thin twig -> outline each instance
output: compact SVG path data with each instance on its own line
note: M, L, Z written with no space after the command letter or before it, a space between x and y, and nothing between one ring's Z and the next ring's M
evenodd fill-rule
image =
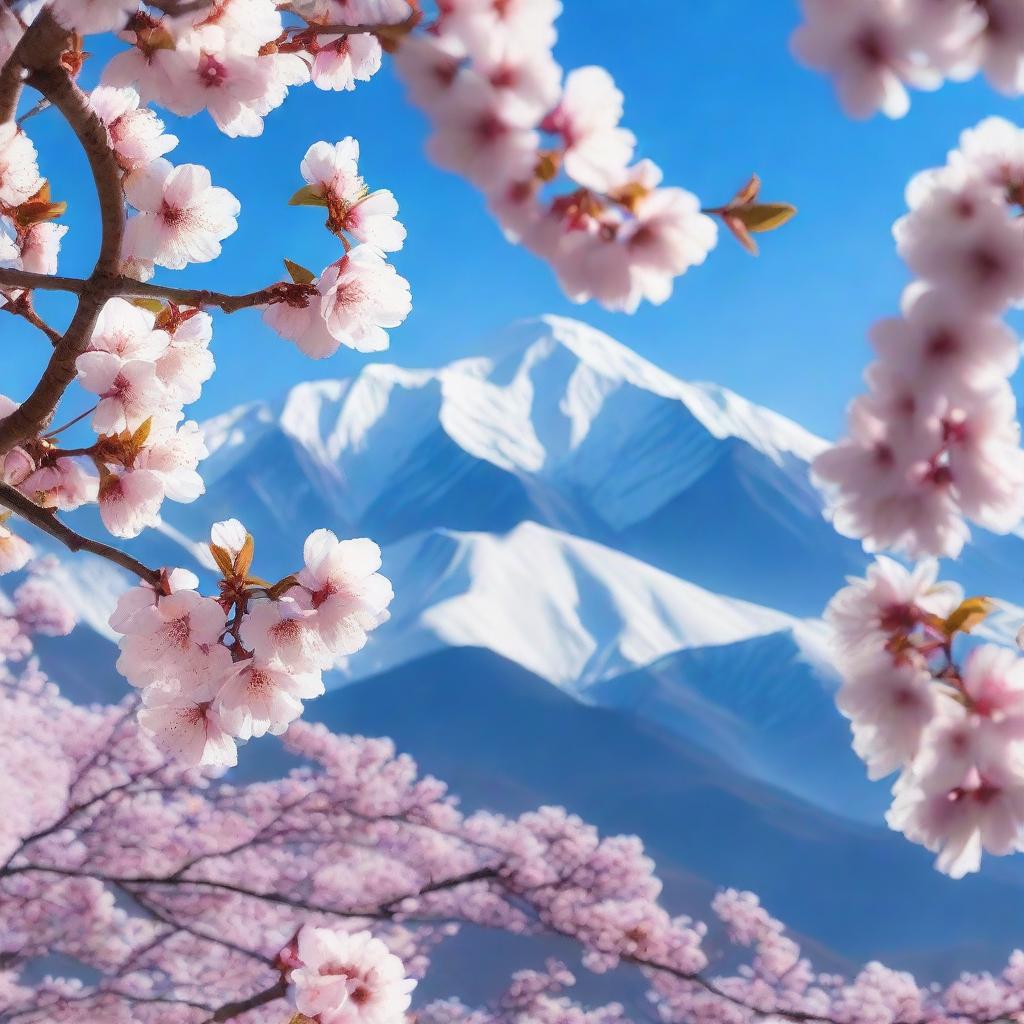
M22 126L26 121L48 109L51 105L49 101L45 98L40 100L26 112L17 118L17 125Z
M159 570L150 568L126 553L110 545L80 535L58 520L53 512L39 507L27 497L8 484L0 483L0 503L57 540L73 552L86 551L103 558L129 571L142 580L156 586L160 585L161 575Z

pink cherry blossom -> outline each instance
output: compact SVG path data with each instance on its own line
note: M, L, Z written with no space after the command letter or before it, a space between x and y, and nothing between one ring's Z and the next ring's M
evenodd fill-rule
M30 545L15 534L5 525L0 522L0 575L15 572L25 567L33 555L33 551Z
M311 358L320 359L333 355L342 344L343 339L336 337L328 327L322 308L321 296L318 291L315 296L307 297L304 305L294 305L284 302L273 303L263 310L263 321L285 339L293 341L302 352Z
M259 602L246 613L240 629L240 636L244 645L263 661L275 659L289 671L309 673L330 667L332 658L328 647L316 626L317 618L315 611L301 608L293 599Z
M455 80L467 54L464 44L452 33L413 35L403 40L394 57L396 67L407 86L411 102L427 110L439 109Z
M166 333L155 329L155 319L152 312L121 298L112 298L105 304L98 317L89 344L89 351L115 354L124 362L139 360L152 362L165 351L169 343Z
M880 649L892 634L900 631L909 632L930 616L947 617L962 600L962 590L956 584L938 581L938 563L933 559L924 560L910 571L890 558L879 556L869 565L864 578L849 578L847 586L833 597L826 611L825 617L841 650L849 654L861 648Z
M268 734L279 735L302 713L302 699L316 698L325 691L319 671L299 672L256 658L249 658L239 662L228 671L217 694L216 705L221 720L228 732L243 740Z
M102 85L90 92L90 103L107 128L112 146L122 169L126 173L136 172L174 149L178 141L176 137L164 133L164 124L152 111L141 105L139 93L131 86L120 88Z
M490 191L519 178L523 173L531 174L538 158L539 138L533 126L533 120L480 77L469 71L462 71L436 112L436 127L427 144L428 153L439 165L464 175L482 190Z
M304 551L305 568L298 574L298 582L306 592L306 598L295 597L314 611L313 622L328 646L337 654L348 655L362 648L366 641L366 634L386 618L386 610L393 597L390 581L378 573L381 563L379 546L366 539L339 541L334 533L322 528L310 535L305 542Z
M802 0L806 23L797 30L792 39L793 50L800 60L833 76L844 109L853 117L865 118L880 110L890 117L903 117L909 108L908 83L923 89L937 88L941 81L941 73L914 59L914 45L900 0L868 0L855 4L836 4L829 0Z
M846 677L836 697L837 706L850 720L854 736L854 750L867 765L869 778L877 780L897 771L917 754L924 731L935 717L940 696L936 691L931 673L915 663L895 663L888 655L878 655L875 659L856 665Z
M177 401L190 404L199 398L202 386L213 374L215 367L214 358L208 347L212 339L212 320L209 314L198 310L185 310L171 320L165 322L161 328L169 337L168 345L156 358L156 374Z
M38 223L30 226L23 234L21 240L19 268L32 273L47 274L56 274L58 267L58 260L62 239L68 230L68 226L51 223Z
M51 0L50 10L60 23L83 35L106 32L124 27L129 17L138 7L137 0Z
M156 604L160 596L152 586L146 583L142 583L125 591L119 596L115 610L109 618L109 626L119 633L126 634L129 630L129 624L138 612ZM167 593L172 594L182 590L193 591L199 587L198 577L189 570L175 568L165 574Z
M57 458L51 464L39 467L26 475L18 484L19 489L41 507L69 511L98 500L98 479L89 473L73 458Z
M138 713L139 724L151 737L157 748L189 766L231 767L237 764L237 748L234 741L223 728L217 711L208 699L204 699L202 689L184 693L173 687L150 686L144 693L144 705Z
M205 108L223 133L230 137L255 137L263 133L262 112L269 109L268 98L273 91L280 102L285 96L276 90L273 64L260 56L219 24L204 23L202 27L180 37L168 69L174 85L173 92L160 98L162 103L178 115L190 116Z
M164 497L164 485L156 473L141 469L109 474L100 480L98 494L99 511L103 522L108 531L115 536L129 538L137 536L147 527L155 525L159 517L159 509Z
M138 213L127 222L126 251L137 257L152 259L157 265L180 270L190 262L208 262L220 255L222 240L236 231L240 205L233 195L225 189L212 186L209 170L192 163L175 167L161 159L150 164L143 173L132 176L126 184L126 197Z
M32 197L42 184L37 165L35 147L27 135L13 121L0 125L0 204L15 207Z
M320 309L329 332L340 343L360 351L381 351L388 346L387 329L400 326L412 308L408 282L389 265L378 250L364 244L354 247L340 262L327 267L316 284L322 298Z
M145 446L140 453L136 463L139 468L154 473L160 481L166 497L177 502L192 502L204 493L205 485L197 470L198 464L208 453L199 425L194 421L188 421L178 426L160 425L155 431L151 430Z
M566 77L560 102L542 124L545 130L561 134L565 143L563 162L566 173L580 185L604 192L621 181L632 158L636 142L633 133L619 126L623 109L623 96L606 70L595 65L575 70Z
M91 423L97 432L109 434L138 427L157 410L165 406L168 400L166 390L158 378L153 363L143 359L131 359L124 361L116 353L104 351L91 351L79 356L76 362L79 382L84 389L100 397Z
M381 67L382 53L379 41L367 33L341 36L324 35L319 39L310 72L310 79L317 88L329 91L354 91L357 81L369 81Z
M325 1024L394 1024L404 1019L416 981L408 977L401 961L391 953L386 945L367 931L353 933L306 926L298 934L297 955L302 965L291 972L291 981L295 989L295 1005L302 1014L317 1016Z
M133 685L143 687L155 682L166 683L176 682L190 692L205 680L218 677L227 670L230 660L227 650L218 644L226 625L226 616L218 602L188 589L182 589L136 611L124 625L126 632L120 642L121 655L118 660L118 669Z
M886 818L891 827L906 834L911 841L920 843L937 854L936 867L956 879L979 869L983 851L1003 856L1021 847L1021 832L1024 827L1024 779L1000 767L985 776L973 771L956 787L931 789L927 779L908 772L894 787L895 800Z

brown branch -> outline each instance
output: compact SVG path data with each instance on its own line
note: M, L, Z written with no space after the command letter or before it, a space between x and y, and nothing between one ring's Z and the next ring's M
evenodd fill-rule
M110 279L109 294L126 297L167 299L178 304L196 307L211 306L230 313L267 304L280 295L281 289L294 287L286 282L278 282L249 293L231 294L205 289L193 289L143 282L118 274ZM91 281L67 276L38 274L12 269L0 269L0 286L67 292L81 295L88 287Z
M8 59L0 70L0 124L14 120L24 81L25 73L42 68L56 66L60 56L68 47L72 37L70 31L58 23L47 10L43 10L25 30Z
M2 307L4 311L22 318L42 332L54 347L61 341L62 334L44 321L33 308L26 292L16 300L9 300L6 305Z
M57 59L67 41L67 33L56 24L48 12L43 12L35 24L43 24L40 34L49 41L49 46L28 47L18 56L29 72L27 82L35 88L61 112L76 135L89 161L99 201L102 232L100 250L91 275L81 288L76 312L33 391L17 409L0 422L0 454L5 453L24 439L37 435L49 422L61 397L76 375L75 360L86 348L100 310L111 295L118 273L125 223L125 216L119 165L111 148L106 127L96 114L85 95Z
M220 1024L251 1010L283 998L287 995L288 987L287 980L282 976L274 985L248 998L223 1005L202 1023L205 1024Z
M150 568L131 556L110 545L87 538L77 533L58 520L53 512L39 507L27 497L8 484L0 483L0 503L57 540L73 552L86 551L108 560L132 573L140 579L155 586L160 585L161 575L159 570Z

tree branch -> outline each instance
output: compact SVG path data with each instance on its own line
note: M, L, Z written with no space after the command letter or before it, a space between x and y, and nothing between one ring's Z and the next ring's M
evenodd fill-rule
M45 322L33 308L26 293L16 300L10 301L2 307L4 311L22 318L46 335L52 346L56 346L60 341L62 337L61 333Z
M73 552L86 551L108 560L132 573L142 580L158 587L161 579L161 571L150 568L131 556L110 545L84 537L60 522L52 512L42 508L8 484L0 483L0 503L57 540Z
M274 985L248 998L223 1005L210 1016L202 1024L219 1024L256 1008L285 997L288 990L288 985L283 976Z
M58 39L56 55L51 50L38 54L31 50L24 58L29 71L27 81L61 112L79 139L91 167L100 207L102 231L100 251L91 276L81 285L77 310L33 391L17 409L0 422L0 454L5 453L21 441L39 433L50 420L61 397L76 375L76 358L84 351L103 305L115 293L113 286L118 274L125 222L125 217L119 167L109 143L107 129L90 105L87 98L57 60L68 35L44 12L37 21L56 28Z
M212 306L228 313L267 304L280 294L282 288L293 287L286 282L277 282L252 292L236 295L204 289L191 289L143 282L121 275L110 278L109 295L113 296L166 299L179 304L197 307ZM88 287L91 281L67 276L38 274L14 269L0 269L0 286L67 292L81 295Z
M56 22L45 9L24 32L0 71L0 124L14 120L24 81L23 76L27 70L55 63L67 45L71 34Z

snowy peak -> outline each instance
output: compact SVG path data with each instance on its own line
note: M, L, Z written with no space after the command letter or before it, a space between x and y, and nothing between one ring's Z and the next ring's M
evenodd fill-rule
M797 425L722 388L679 381L604 334L573 320L550 316L515 325L498 338L493 356L459 360L438 370L410 370L387 364L372 364L351 379L298 384L281 403L243 406L205 425L211 454L206 473L213 482L253 457L265 466L269 451L294 451L306 474L326 479L327 498L343 522L356 523L378 503L393 505L403 493L429 503L454 489L476 464L484 464L519 481L543 507L582 504L575 517L593 517L617 532L652 516L738 446L784 472L805 475L805 464L824 444Z
M486 648L581 697L593 683L649 664L670 652L725 645L780 632L791 632L795 645L807 648L809 658L820 659L820 646L814 626L774 610L717 595L612 549L527 521L504 535L439 530L410 537L384 550L384 571L397 582L391 620L376 632L365 655L356 655L343 669L349 680L374 674L446 647Z

